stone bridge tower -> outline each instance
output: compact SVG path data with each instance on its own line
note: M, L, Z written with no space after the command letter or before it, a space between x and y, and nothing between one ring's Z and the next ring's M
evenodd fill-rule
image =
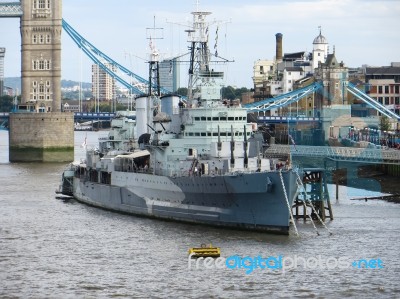
M21 2L23 13L21 17L21 31L22 47L21 51L22 99L23 103L31 103L35 105L35 110L42 112L57 112L61 111L61 43L62 21L62 1L58 0L23 0Z
M74 161L74 114L61 112L61 43L62 21L62 0L21 0L21 2L10 2L0 3L0 17L19 17L21 34L21 68L22 90L22 102L17 111L9 114L9 161L14 162L59 162Z

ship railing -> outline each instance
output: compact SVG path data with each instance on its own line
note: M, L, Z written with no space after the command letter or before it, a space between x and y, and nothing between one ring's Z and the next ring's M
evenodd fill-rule
M211 170L207 173L196 173L189 170L179 171L162 171L156 172L156 174L173 177L197 177L195 176L202 177L214 177L226 175L237 176L244 174L255 173L264 172L268 172L273 171L273 169L269 170L250 169L246 168L242 168L240 169L233 169L225 171L221 169L216 170ZM287 170L286 166L282 169Z

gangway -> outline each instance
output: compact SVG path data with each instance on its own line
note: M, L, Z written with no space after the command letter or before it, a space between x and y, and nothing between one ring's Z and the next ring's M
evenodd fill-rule
M256 102L243 105L244 108L247 108L248 112L260 112L278 108L286 106L292 103L297 102L308 95L317 91L323 87L322 82L315 82L307 86L273 98L269 98Z
M390 110L376 100L366 94L360 90L356 88L357 87L349 82L348 82L346 88L347 86L347 90L359 99L363 101L370 106L376 110L389 118L391 118L395 119L399 121L400 120L400 116Z

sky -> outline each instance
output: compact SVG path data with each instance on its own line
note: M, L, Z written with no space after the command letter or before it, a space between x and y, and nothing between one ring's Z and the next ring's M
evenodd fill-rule
M164 28L158 31L159 39L152 40L164 58L186 54L188 52L185 29L187 24L192 20L191 12L196 10L213 12L207 19L215 24L210 29L210 48L214 53L217 23L218 27L217 50L219 55L233 62L225 66L214 67L225 72L225 85L252 88L253 65L256 60L263 59L273 60L275 53L275 33L283 33L283 53L289 53L303 51L312 51L314 38L319 34L319 25L322 29L322 34L328 40L330 52L334 49L338 61L343 61L347 67L358 67L364 64L372 66L383 66L400 61L400 0L245 0L241 1L227 0L187 0L154 0L150 1L122 0L115 1L95 0L63 0L63 19L85 38L103 52L141 77L147 78L148 68L146 62L149 50L149 27ZM62 37L62 79L86 82L91 82L91 61L79 49L64 30ZM6 47L5 66L5 77L19 77L21 72L19 18L0 18L0 47ZM182 63L181 78L186 76L188 66ZM181 79L184 88L186 83L186 78ZM0 0L1 3L16 0Z

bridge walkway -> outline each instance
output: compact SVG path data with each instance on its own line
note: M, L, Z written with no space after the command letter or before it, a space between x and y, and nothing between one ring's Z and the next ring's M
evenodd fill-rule
M379 163L400 165L400 150L387 148L381 149L362 148L344 147L316 146L288 145L280 145L276 144L270 146L265 152L267 156L276 157L286 156L290 154L293 157L297 156L300 157L310 157L327 158L336 161L341 161L380 164Z

